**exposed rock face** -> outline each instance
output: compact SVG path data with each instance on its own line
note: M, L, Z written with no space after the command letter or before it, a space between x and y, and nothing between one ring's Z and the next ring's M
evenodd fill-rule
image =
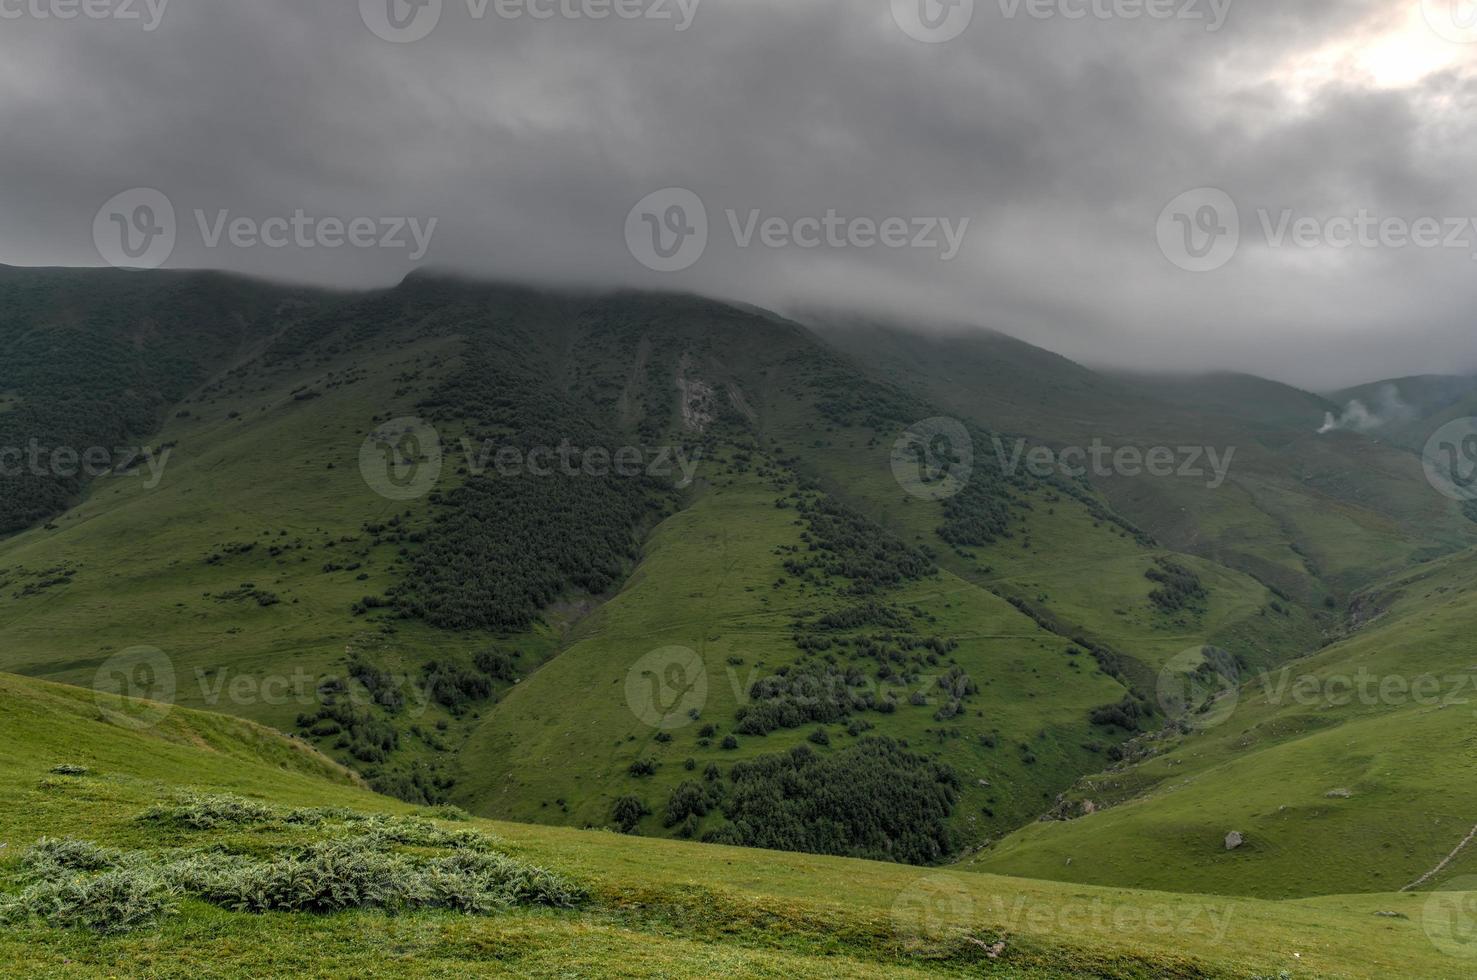
M681 412L685 428L702 434L715 418L714 387L703 380L687 377L694 365L690 355L684 355L679 364L675 381L680 394Z
M1244 837L1239 831L1233 831L1228 833L1225 839L1225 849L1228 851L1234 850L1242 846L1245 841Z

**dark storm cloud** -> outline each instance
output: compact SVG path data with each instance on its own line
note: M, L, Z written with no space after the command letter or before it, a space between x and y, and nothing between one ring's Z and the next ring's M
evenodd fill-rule
M786 308L821 305L891 311L920 324L964 321L1001 329L1086 361L1134 368L1239 368L1317 386L1391 375L1477 367L1471 332L1477 226L1466 248L1269 243L1280 217L1442 219L1477 217L1474 45L1444 39L1415 3L1170 0L977 0L967 30L942 44L910 38L887 0L495 0L444 0L429 35L404 44L385 40L391 1L169 0L153 30L145 0L90 0L92 16L52 18L69 0L0 0L1 261L17 264L99 264L93 221L104 202L133 187L157 188L175 210L176 237L167 262L353 286L393 281L419 264L546 281L693 290ZM710 219L706 251L681 272L652 272L627 247L627 217L639 200L668 186L693 191ZM1157 224L1170 200L1197 187L1223 190L1240 210L1240 246L1211 272L1186 272L1162 252ZM659 199L649 219L633 218L638 235L666 229L670 203ZM1200 234L1194 206L1170 234ZM418 8L393 0L412 33ZM1195 16L1149 19L1147 7ZM342 243L354 218L358 245Z

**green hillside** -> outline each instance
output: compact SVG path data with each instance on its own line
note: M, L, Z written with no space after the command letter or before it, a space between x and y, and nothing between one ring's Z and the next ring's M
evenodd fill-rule
M188 914L163 920L156 938L212 928L329 931L323 960L240 945L241 969L344 969L440 938L433 971L492 956L520 976L608 970L656 942L654 974L848 975L989 967L1011 976L1361 975L1337 945L1389 943L1370 964L1411 956L1427 894L1476 872L1462 843L1477 817L1461 706L1389 698L1345 704L1287 693L1286 678L1471 678L1463 598L1477 573L1477 525L1427 483L1417 454L1378 433L1316 431L1336 401L1239 374L1176 379L1101 374L999 334L920 336L890 325L817 319L811 328L766 312L683 295L561 293L424 274L372 293L319 294L213 275L0 270L0 340L19 355L0 368L0 434L24 447L112 446L134 461L91 474L28 472L14 478L0 550L0 671L36 738L17 751L15 791L59 794L34 806L56 829L15 821L25 837L95 825L119 875L153 861L139 814L189 785L300 806L495 818L506 850L339 813L261 813L221 836L231 875L197 874L193 849L164 863ZM413 930L365 939L344 923L225 912L211 903L229 883L354 858L416 909ZM1198 930L1064 929L1059 911L1025 924L1019 908L1179 903L1120 890L1176 892L1267 924L1231 946ZM1200 474L1071 473L1030 462L1098 444L1145 454L1199 447ZM972 910L953 938L898 936L893 908L904 897ZM140 940L60 938L40 929L42 948L106 969ZM435 909L489 907L518 924L493 936ZM566 874L585 883L590 904L566 909L562 896ZM54 778L45 770L66 762L118 777ZM65 759L49 738L108 744ZM689 869L719 863L733 871L721 886ZM60 350L75 352L71 381L54 373ZM527 858L556 872L547 879L505 861Z
M986 455L976 461L977 494L960 504L903 494L890 461L902 428L937 410L867 376L793 324L762 314L676 297L566 297L420 277L389 293L339 298L276 332L256 356L190 392L155 437L172 452L158 487L102 477L79 506L0 547L0 667L86 686L164 659L177 704L231 712L310 737L381 790L424 803L454 800L481 813L578 825L623 826L613 809L626 796L648 811L632 828L647 833L762 840L753 819L712 796L710 765L727 779L735 762L773 764L801 745L823 762L818 778L839 779L866 742L895 743L903 767L939 766L941 808L923 818L935 841L913 856L939 859L1028 822L1150 720L1156 667L1188 643L1222 642L1259 664L1288 655L1250 634L1271 598L1260 584L1202 562L1207 604L1164 616L1151 605L1148 573L1165 553L1115 517L1083 486L1001 473ZM578 445L656 447L681 461L663 481L506 478L487 465L481 448L572 442ZM440 431L443 480L425 497L390 501L365 484L360 450L376 424L420 414ZM703 717L681 732L652 729L633 713L624 682L641 657L674 646L701 655L710 681ZM1314 640L1306 616L1290 610L1274 630L1299 649ZM831 684L821 707L789 704L809 682ZM609 529L597 554L567 516ZM793 846L850 852L855 842L801 836ZM1094 711L1127 703L1123 724L1092 722ZM532 751L576 765L508 765ZM683 785L693 805L668 821L671 798ZM769 684L775 705L749 705L757 682ZM781 713L776 723L738 717L759 710Z
M320 976L457 975L699 977L725 971L747 976L882 977L968 973L1012 977L1373 977L1397 972L1438 978L1463 976L1464 960L1442 953L1427 933L1447 942L1441 913L1466 895L1333 897L1289 903L1070 886L843 859L810 857L473 820L442 810L421 818L409 807L367 792L331 762L252 724L180 709L148 731L110 721L100 708L129 718L151 710L71 688L0 675L0 732L10 749L0 760L1 909L0 960L7 974L35 976L233 976L268 973ZM536 868L571 890L572 907L543 906L528 898L487 914L433 908L387 914L366 897L335 911L237 911L211 898L211 867L248 869L317 853L341 833L359 833L363 850L406 865L476 845L503 867ZM49 927L23 898L37 861L60 864L76 895L128 896L135 917L123 931ZM50 915L89 913L96 922L118 922L118 898L48 905Z
M1403 574L1355 599L1356 630L1313 656L1276 671L1247 673L1235 699L1222 702L1201 721L1190 715L1186 731L1142 740L1129 763L1086 780L1071 792L1070 820L1026 827L974 862L974 867L1065 880L1150 887L1191 882L1200 891L1282 897L1353 891L1392 891L1414 883L1439 885L1477 872L1477 856L1465 846L1477 810L1471 720L1477 674L1467 641L1474 613L1465 598L1477 575L1477 554L1467 552ZM1241 832L1247 843L1230 852L1222 845L1229 832Z
M30 454L33 446L46 452L62 446L81 454L95 448L103 453L88 469L134 469L143 483L153 454L135 454L158 429L166 410L198 385L250 357L280 331L332 301L324 295L276 287L209 273L159 273L139 277L123 271L23 270L0 266L0 333L7 354L0 362L0 446ZM46 520L76 501L88 481L80 460L38 472L13 456L0 474L0 534L9 534Z
M1110 467L1093 482L1116 510L1169 546L1239 569L1316 609L1326 597L1341 602L1347 595L1419 561L1477 543L1477 528L1455 503L1431 491L1418 458L1405 449L1356 432L1318 433L1327 411L1338 411L1338 402L1266 380L1231 374L1184 377L1097 374L1069 361L996 334L973 332L937 337L903 325L857 320L851 317L815 317L819 334L874 370L950 412L1000 430L1030 436L1054 447L1169 448L1189 447L1232 459L1223 482L1216 484L1213 472L1199 477L1122 475ZM1419 448L1436 425L1429 425L1420 437Z

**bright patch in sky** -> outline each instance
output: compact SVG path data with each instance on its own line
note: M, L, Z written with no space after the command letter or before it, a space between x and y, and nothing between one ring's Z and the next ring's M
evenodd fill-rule
M1287 86L1295 97L1306 98L1327 84L1347 84L1376 89L1400 89L1415 85L1436 72L1453 70L1466 75L1477 69L1477 45L1454 42L1439 34L1429 19L1437 8L1445 12L1445 0L1433 0L1424 11L1420 1L1403 3L1395 11L1378 15L1346 34L1312 51L1299 54L1285 61L1274 73L1274 80ZM1459 5L1472 0L1456 0Z

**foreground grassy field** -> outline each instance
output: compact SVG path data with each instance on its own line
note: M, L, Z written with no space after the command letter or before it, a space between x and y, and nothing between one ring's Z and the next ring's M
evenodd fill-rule
M573 910L516 908L484 917L441 912L246 913L183 898L163 921L115 937L21 921L0 932L0 973L29 976L458 975L697 977L710 975L868 977L970 973L1008 977L1287 977L1465 976L1472 966L1446 912L1456 895L1368 895L1279 902L1086 887L923 868L640 839L612 834L458 819L438 826L487 834L501 854L551 870L586 890L589 896ZM0 735L8 746L0 765L0 838L7 844L0 872L15 874L18 854L41 836L79 838L126 849L212 848L218 853L252 855L292 852L313 843L313 829L279 819L193 830L139 819L149 807L185 791L234 795L286 807L345 807L366 813L413 815L413 808L361 790L351 775L314 752L248 722L176 709L150 730L109 721L143 711L72 688L0 676ZM51 774L58 765L85 767L85 775Z

